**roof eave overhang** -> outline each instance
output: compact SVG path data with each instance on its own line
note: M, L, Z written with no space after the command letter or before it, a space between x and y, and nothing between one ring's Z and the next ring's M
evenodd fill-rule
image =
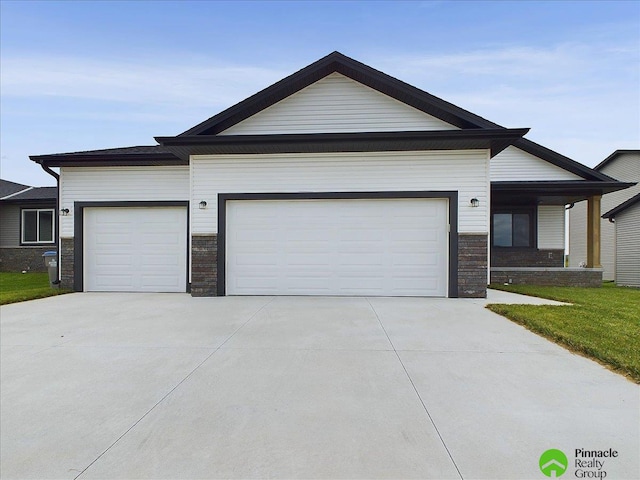
M163 166L188 165L188 160L186 161L171 154L104 154L98 155L57 154L51 155L30 156L29 158L35 162L48 167L59 167L70 166L79 167L102 166Z
M636 183L612 181L582 180L573 181L507 181L491 182L492 202L497 203L530 203L553 204L557 205L574 203L584 200L593 195L602 195L631 187Z
M155 137L156 141L186 161L192 155L244 154L313 153L354 152L446 150L489 149L492 157L496 155L528 132L526 128L519 129L485 129L463 130L383 132L333 133L305 134L249 135L218 136L214 135L202 135L167 137Z
M46 198L37 198L21 199L19 198L0 199L0 202L4 204L30 204L28 205L37 204L41 204L46 205L50 204L55 206L57 200L56 197Z
M603 214L602 218L614 219L618 214L625 211L634 205L640 203L640 193L639 193L617 206Z

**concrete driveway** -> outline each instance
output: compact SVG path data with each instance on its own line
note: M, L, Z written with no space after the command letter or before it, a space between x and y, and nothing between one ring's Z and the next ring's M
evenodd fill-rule
M590 361L571 353L484 309L485 300L397 298L228 297L224 298L192 298L185 294L74 294L1 307L1 478L119 478L362 478L493 479L544 478L537 465L541 454L552 447L566 452L570 466L565 478L576 478L575 450L617 450L618 457L604 459L607 478L639 478L640 387ZM516 302L537 300L491 291L497 301Z

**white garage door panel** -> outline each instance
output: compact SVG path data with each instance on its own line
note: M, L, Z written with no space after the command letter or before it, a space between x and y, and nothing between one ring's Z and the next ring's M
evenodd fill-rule
M376 295L399 296L447 296L448 241L447 230L447 199L367 199L363 200L299 200L227 201L226 256L226 289L228 295Z
M84 282L86 291L133 291L156 292L184 292L186 283L187 223L187 208L177 207L126 208L84 208Z

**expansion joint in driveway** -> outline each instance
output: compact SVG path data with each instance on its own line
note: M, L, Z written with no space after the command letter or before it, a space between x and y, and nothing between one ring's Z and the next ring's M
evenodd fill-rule
M181 380L160 399L145 413L137 420L124 432L102 452L77 475L74 479L75 480L82 476L85 472L103 456L134 428L148 415L181 385L210 358L226 344L240 330L252 320L265 308L274 301L275 297L272 297L249 317L244 323L237 328L219 345L197 365Z
M384 333L407 377L414 391L427 415L449 457L461 479L464 479L455 461L431 415L424 401L418 391L407 369L394 345L385 328L377 312L367 297L366 299L370 307L377 319Z

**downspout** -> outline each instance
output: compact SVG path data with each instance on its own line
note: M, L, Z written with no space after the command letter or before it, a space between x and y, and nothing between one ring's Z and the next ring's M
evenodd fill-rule
M55 235L58 255L57 256L57 265L56 280L52 283L59 286L60 282L60 271L61 247L59 233L59 224L60 220L59 216L60 208L60 189L59 180L60 176L49 167L44 163L40 163L42 169L47 173L52 176L56 179L56 207L55 216L57 217L55 223Z

